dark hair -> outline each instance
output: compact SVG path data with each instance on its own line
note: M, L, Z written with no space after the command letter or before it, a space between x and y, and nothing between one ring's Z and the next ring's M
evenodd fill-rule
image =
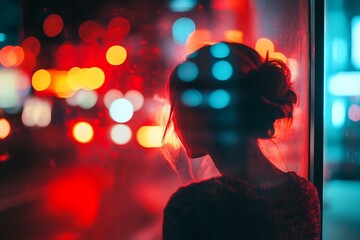
M217 131L226 128L231 129L245 136L252 136L258 138L271 138L274 134L274 121L285 118L292 121L294 105L297 101L297 97L292 87L290 70L285 63L280 60L268 58L264 59L253 49L243 44L237 43L220 42L213 45L206 45L187 57L186 61L178 65L172 72L169 78L168 87L171 109L168 125L174 120L191 122L195 129L203 127L210 131ZM212 107L209 103L210 99L209 94L220 89L231 97L229 104L218 107ZM190 104L184 103L184 93L190 90L201 94L199 98L209 100ZM214 67L220 61L231 70L226 74L226 69L220 68L215 71L221 71L215 74ZM213 51L216 47L223 51Z

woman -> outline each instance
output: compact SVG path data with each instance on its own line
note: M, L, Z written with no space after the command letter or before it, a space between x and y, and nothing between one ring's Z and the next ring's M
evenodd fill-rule
M271 138L274 134L274 122L279 119L292 120L293 110L297 97L290 83L290 72L286 64L277 60L262 59L256 51L242 44L222 42L209 46L204 46L188 57L186 61L175 68L169 79L169 91L171 106L171 112L168 125L172 122L189 158L196 158L209 154L222 176L191 184L181 188L172 196L164 211L163 239L290 239L320 239L320 210L317 190L312 184L294 172L285 173L273 165L262 152L258 144L258 139Z

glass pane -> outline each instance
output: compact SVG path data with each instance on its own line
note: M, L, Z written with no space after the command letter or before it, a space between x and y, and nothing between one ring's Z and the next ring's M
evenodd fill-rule
M39 0L35 1L2 1L1 16L7 20L0 23L0 235L5 239L49 239L53 240L70 239L160 239L163 208L171 195L182 184L218 175L209 158L194 159L189 163L184 152L180 150L177 163L178 176L164 158L162 151L166 146L179 150L176 142L166 141L165 147L162 142L164 127L163 115L168 109L161 93L164 83L173 67L200 46L224 40L243 43L257 49L263 57L277 58L286 62L292 71L292 81L298 95L298 102L291 127L283 131L277 130L274 139L262 142L267 155L277 166L285 171L295 171L303 177L308 178L308 140L309 50L308 17L309 9L307 1L267 0L224 1L220 0L104 1L66 0L60 1ZM283 126L284 122L278 121L275 126Z
M360 197L360 156L359 152L360 140L359 135L360 131L360 64L359 60L360 52L360 2L355 0L346 1L340 0L326 0L325 22L325 83L324 142L325 146L324 151L325 168L324 183L324 192L323 227L324 239L360 239L360 209L359 205Z

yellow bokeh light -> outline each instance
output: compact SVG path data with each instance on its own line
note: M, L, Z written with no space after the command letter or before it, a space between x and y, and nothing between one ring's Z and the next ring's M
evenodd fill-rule
M119 45L116 45L109 48L106 53L106 58L109 64L114 65L120 65L126 60L127 54L126 49L123 47Z
M238 30L229 30L225 32L225 36L226 40L230 42L243 43L243 32Z
M11 128L11 127L8 121L4 118L0 118L0 139L4 139L10 134Z
M46 70L42 69L40 69L33 74L32 79L32 85L35 90L40 91L46 90L50 85L51 81L51 77L50 73Z
M103 85L105 80L105 75L101 68L95 67L85 69L83 77L84 78L82 88L86 89L87 90L94 90L99 88Z
M162 139L164 132L164 128L163 128L159 126L143 126L138 129L138 130L136 134L136 138L139 144L144 147L147 148L155 148L160 147L164 144L162 144Z
M261 57L266 58L267 54L270 56L274 53L274 45L272 41L266 38L261 38L257 40L255 47L256 51L260 54Z
M79 122L75 124L73 128L73 135L76 140L81 143L86 143L90 142L93 138L94 136L94 132L92 127L89 123L85 122Z
M285 55L279 52L275 52L271 54L270 57L271 58L279 60L285 62L283 63L287 63L287 59Z

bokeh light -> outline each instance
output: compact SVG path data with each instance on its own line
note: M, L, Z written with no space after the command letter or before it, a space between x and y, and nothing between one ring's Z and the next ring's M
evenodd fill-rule
M282 61L282 62L287 63L287 59L285 55L279 52L275 52L273 53L268 57L275 59Z
M25 55L23 49L19 46L13 46L9 45L2 48L0 52L0 63L5 67L19 66L23 61L25 57Z
M212 67L212 73L215 79L222 81L228 80L232 76L233 72L233 69L231 65L228 61L222 60L221 61L217 61Z
M209 104L212 108L219 109L225 108L225 107L229 105L230 101L230 95L227 91L222 89L220 89L213 91L209 96Z
M184 12L191 11L197 4L197 0L170 0L169 5L170 10L174 12Z
M333 126L339 128L343 126L345 122L345 105L344 101L340 100L336 100L332 105L331 112L331 119Z
M243 32L238 30L227 30L225 33L225 37L226 41L230 42L243 43Z
M83 89L90 90L94 90L99 88L104 84L105 80L105 74L102 69L101 69L97 67L86 68L72 67L67 73L67 81L72 89L75 90Z
M32 36L28 37L23 40L21 45L25 52L30 52L36 56L38 55L41 49L41 45L39 40L35 37Z
M79 36L83 42L90 44L95 43L101 38L103 30L99 24L96 21L92 20L88 20L84 22L79 26Z
M114 65L120 65L126 60L127 54L126 49L123 47L119 45L116 45L109 48L106 53L106 58L109 64Z
M20 71L13 69L0 69L0 110L1 108L5 109L18 108L22 105L23 100L26 98L29 93L30 85L28 77Z
M54 37L61 33L64 25L62 17L57 14L52 14L45 18L45 19L43 23L43 30L46 36L47 35L49 37Z
M206 29L196 29L195 31L190 34L187 40L185 48L186 48L186 54L190 54L194 52L205 45L206 44L211 44L213 43L212 39L212 35L210 31Z
M132 103L128 100L124 98L119 98L121 99L117 99L111 103L109 110L110 116L113 120L119 123L123 123L127 122L132 118L134 111L134 109Z
M75 56L77 51L75 47L75 46L72 45L68 43L64 43L66 44L63 44L57 48L55 53L56 67L59 69L68 69L74 66L76 66L76 60Z
M122 17L115 17L109 22L107 31L105 37L105 42L109 44L116 44L128 34L130 30L130 23L126 18Z
M172 32L174 41L182 45L185 45L187 40L190 35L190 34L194 32L196 28L196 26L193 20L189 18L183 17L178 19L174 22L174 23L172 27Z
M287 61L287 63L291 73L291 82L293 82L297 80L299 76L300 72L299 74L299 65L297 60L292 58L288 58Z
M32 86L35 90L40 91L46 90L50 85L51 81L51 77L50 73L47 70L41 69L35 72L32 77Z
M111 128L110 135L112 140L115 144L122 145L126 144L130 141L132 137L132 133L131 128L124 124L117 124Z
M199 73L199 72L198 68L196 64L190 61L186 61L179 66L177 70L177 75L181 81L189 82L192 81L196 79Z
M262 38L258 39L255 45L255 49L259 54L261 57L266 58L267 54L270 56L273 52L274 54L274 49L275 49L274 45L272 41L266 38Z
M125 95L124 97L129 100L132 104L134 109L134 111L138 111L143 106L144 102L144 98L142 94L139 91L135 90L129 90Z
M116 99L121 98L123 97L123 93L120 90L116 89L111 89L105 93L103 100L104 103L107 108L110 108L111 103L116 100Z
M10 123L4 118L0 118L0 139L4 139L9 136L11 129Z
M184 91L182 95L182 101L184 105L191 107L196 107L202 104L202 102L203 98L201 93L198 90L194 89L189 89L185 91Z
M161 147L162 145L162 139L164 132L164 128L159 126L143 126L138 129L138 130L136 134L136 138L139 144L144 147L147 148L154 148Z
M97 93L93 90L80 90L73 96L75 99L76 105L84 109L90 109L95 106L95 105L97 101L98 97Z
M91 141L93 139L94 135L94 131L92 126L87 122L84 122L83 121L76 123L73 127L72 134L73 132L73 136L75 139L76 140L81 143L87 143Z
M222 42L215 44L210 47L210 52L213 57L218 58L223 58L227 57L230 53L230 49L228 45L226 43Z
M350 119L351 120L355 122L360 121L360 106L357 105L357 104L353 104L349 107L348 111L348 115Z
M34 126L42 127L46 127L50 124L51 120L51 106L49 102L34 97L26 100L25 104L24 102L24 107L21 118L24 125L30 127L36 127Z

